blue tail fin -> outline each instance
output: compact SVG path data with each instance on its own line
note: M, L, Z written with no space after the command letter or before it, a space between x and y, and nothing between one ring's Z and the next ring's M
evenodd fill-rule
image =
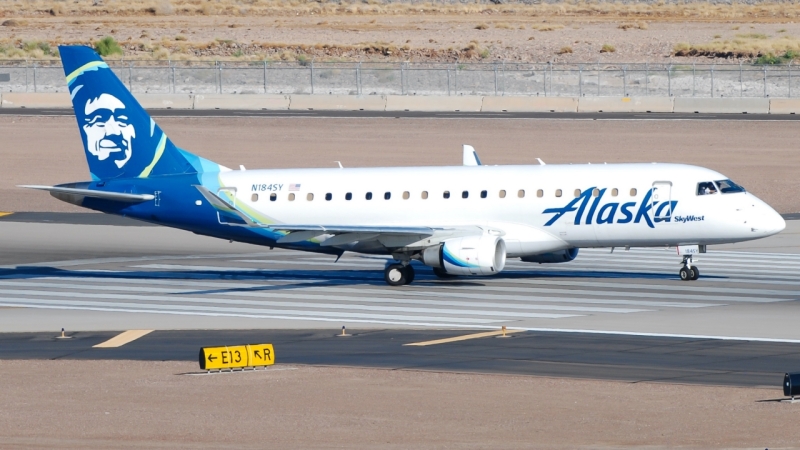
M91 48L80 46L61 46L59 49L74 110L83 142L90 171L94 179L128 178L202 172L202 159L175 147L105 62Z

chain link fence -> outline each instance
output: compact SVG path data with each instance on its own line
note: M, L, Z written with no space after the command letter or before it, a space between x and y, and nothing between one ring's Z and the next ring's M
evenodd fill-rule
M385 63L253 62L231 61L204 62L162 61L136 61L132 62L109 62L110 67L133 93L320 94L369 95L507 95L587 97L609 96L734 97L785 97L800 96L800 69L791 65L762 66L745 64L689 65L665 64L626 64L480 63L439 64L435 63ZM59 61L1 61L0 66L0 92L66 92L63 70Z

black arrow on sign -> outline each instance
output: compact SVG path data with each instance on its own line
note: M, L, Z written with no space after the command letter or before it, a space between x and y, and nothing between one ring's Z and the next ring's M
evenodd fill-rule
M260 359L262 358L260 354L259 355L259 350L254 350L254 355Z
M212 356L214 355L209 355L208 359L210 362L214 362L212 361L219 358Z

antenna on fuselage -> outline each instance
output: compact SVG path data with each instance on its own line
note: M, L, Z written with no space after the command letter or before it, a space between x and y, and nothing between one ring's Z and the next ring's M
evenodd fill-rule
M339 161L335 161L333 162L337 163L340 169L343 169L343 166L341 162Z
M540 165L546 165L541 158L536 158Z

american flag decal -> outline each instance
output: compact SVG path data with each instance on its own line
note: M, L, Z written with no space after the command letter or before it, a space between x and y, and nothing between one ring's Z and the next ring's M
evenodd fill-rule
M289 184L289 191L299 191L301 186L300 184Z

